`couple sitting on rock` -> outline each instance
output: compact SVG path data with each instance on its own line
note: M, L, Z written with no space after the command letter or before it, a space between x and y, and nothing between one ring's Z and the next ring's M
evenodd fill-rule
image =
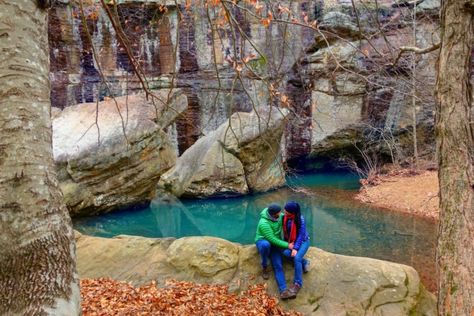
M261 257L262 271L262 277L267 280L269 277L268 257L270 257L275 277L280 293L280 299L287 299L295 298L303 283L302 277L302 273L308 271L310 261L304 258L309 246L309 236L306 230L304 218L301 214L300 207L297 202L291 201L284 206L284 214L282 214L280 205L275 204L271 204L260 213L261 217L257 229L255 241L259 253ZM294 278L293 285L287 288L286 282L283 269L283 257L291 259L294 264Z

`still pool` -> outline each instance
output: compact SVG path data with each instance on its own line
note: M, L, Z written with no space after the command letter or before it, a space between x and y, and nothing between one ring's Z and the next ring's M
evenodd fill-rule
M436 226L434 222L407 215L370 208L355 202L351 197L358 188L358 178L350 174L332 173L289 177L289 187L262 194L251 195L239 198L195 200L154 200L149 207L124 210L98 216L74 219L74 228L83 233L96 236L109 237L121 234L156 237L213 236L244 244L253 244L260 211L270 203L276 202L282 205L289 200L298 201L302 207L302 212L305 217L312 245L334 253L375 258L407 264L416 267L428 289L435 290L435 260Z

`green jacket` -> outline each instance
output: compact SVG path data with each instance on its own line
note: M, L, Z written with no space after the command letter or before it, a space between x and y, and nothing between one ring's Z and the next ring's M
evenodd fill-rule
M288 242L281 239L282 229L283 211L280 215L278 220L272 220L271 216L267 213L267 207L260 214L260 219L257 227L255 241L263 239L268 240L272 245L277 246L283 248L288 248Z

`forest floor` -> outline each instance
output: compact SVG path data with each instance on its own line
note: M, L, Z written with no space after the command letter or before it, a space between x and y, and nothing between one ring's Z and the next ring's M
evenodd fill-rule
M128 283L105 278L99 279L85 279L81 280L82 311L84 316L101 315L174 315L178 316L197 315L269 315L292 316L303 316L299 312L283 309L277 298L268 295L265 284L252 285L249 289L238 294L229 293L227 285L198 284L191 282L167 281L165 288L158 288L154 282L139 287L135 287Z
M439 189L438 182L437 171L419 171L415 172L409 169L393 170L385 175L379 175L373 180L371 185L363 185L360 191L355 198L360 201L374 206L411 214L418 216L435 220L439 220L439 199L438 195Z

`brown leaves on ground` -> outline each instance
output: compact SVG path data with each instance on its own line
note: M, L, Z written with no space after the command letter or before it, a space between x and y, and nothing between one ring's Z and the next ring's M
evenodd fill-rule
M413 169L393 169L384 174L376 174L371 176L366 179L361 179L359 180L360 184L364 187L371 186L376 186L386 181L391 181L392 178L397 177L410 177L417 176L423 173L421 171Z
M418 172L409 169L393 171L387 174L378 176L375 185L368 185L361 183L364 185L356 197L357 200L376 206L411 214L435 220L439 218L439 199L438 194L439 190L437 172L435 171L428 171Z
M266 291L266 284L251 285L248 290L241 293L240 295L229 293L227 285L196 284L191 282L167 281L165 287L158 288L155 282L139 287L134 287L128 283L105 278L81 280L82 310L84 316L121 315L255 315L302 315L293 311L284 311L276 298L269 296Z

